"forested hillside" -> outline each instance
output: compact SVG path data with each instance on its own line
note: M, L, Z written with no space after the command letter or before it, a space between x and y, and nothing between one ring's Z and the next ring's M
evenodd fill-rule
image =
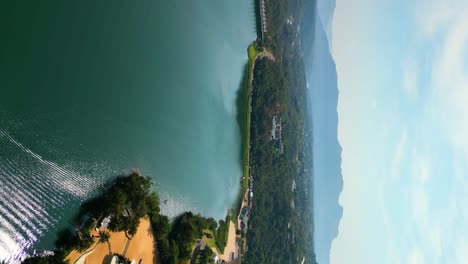
M266 59L259 60L255 68L252 91L251 138L251 174L253 178L254 203L252 207L250 225L247 235L247 251L244 258L244 263L302 263L315 263L315 255L313 249L312 184L312 151L311 118L307 117L309 104L306 94L307 85L299 38L299 25L304 12L314 12L314 10L304 10L304 1L266 1L266 11L269 22L269 30L262 44L272 52L277 60L273 62ZM281 134L284 145L284 153L279 152L275 141L271 139L272 121L273 115L281 119L282 130Z

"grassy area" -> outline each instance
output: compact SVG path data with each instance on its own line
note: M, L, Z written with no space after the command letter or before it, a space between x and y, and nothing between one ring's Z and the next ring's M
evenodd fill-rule
M211 235L212 237L213 238L209 238L205 236L204 239L206 243L207 246L211 248L212 247L217 248L215 241L215 236L212 231L208 229L204 229L203 232Z
M248 46L248 53L249 63L253 63L253 61L255 58L259 53L259 51L255 48L255 44L253 43Z
M215 238L215 242L217 247L219 251L219 253L224 253L224 250L227 244L227 242L229 231L230 218L227 215L225 221L220 220L219 224Z
M251 94L251 82L253 73L253 69L254 63L257 57L261 52L257 50L254 42L248 46L247 52L248 54L248 77L246 97L247 107L246 116L245 120L246 120L244 144L243 163L243 174L244 178L242 184L241 196L242 200L246 191L248 187L249 181L248 176L249 178L249 169L250 133L250 116Z

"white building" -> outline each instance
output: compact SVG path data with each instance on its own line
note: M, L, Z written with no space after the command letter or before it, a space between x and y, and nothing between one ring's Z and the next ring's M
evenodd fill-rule
M110 215L108 216L102 220L101 225L102 228L107 229L110 222L111 222L111 218L112 216Z

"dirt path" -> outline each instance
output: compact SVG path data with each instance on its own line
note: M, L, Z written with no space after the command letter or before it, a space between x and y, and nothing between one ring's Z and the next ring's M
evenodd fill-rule
M224 252L223 254L219 254L219 258L226 261L226 262L231 260L230 257L230 256L233 252L236 259L237 255L236 236L236 231L235 224L231 221L230 220L228 238L226 248L225 246Z
M155 241L149 219L146 218L141 220L141 221L136 234L131 240L128 240L124 232L110 232L110 237L109 241L111 250L112 253L116 253L124 255L131 260L135 260L137 264L141 258L143 263L159 263L154 249ZM92 233L95 237L95 243L89 248L90 252L83 254L76 251L72 251L67 258L68 263L75 263L86 264L103 263L104 259L109 255L109 247L107 243L97 243L98 237L98 232L93 230Z
M124 256L125 256L128 250L128 248L130 244L131 240L127 238L127 240L126 240L122 254Z
M258 60L259 59L265 58L265 57L269 59L274 62L275 62L275 58L273 54L268 50L265 47L264 50L256 55L256 56L253 61L253 64L250 70L251 72L250 76L250 80L249 81L251 86L254 76L254 71L256 63Z
M79 257L74 263L77 264L84 264L86 259L88 255L92 254L95 251L93 250L92 250L88 252Z
M85 264L102 263L106 257L110 254L109 247L108 243L98 243L95 248L94 251L85 258L83 258L84 262L81 262ZM112 254L113 253L117 253L122 254L126 237L124 232L110 232L110 237L109 241ZM91 232L96 236L95 241L99 240L97 231Z
M256 59L261 59L265 57L266 57L272 61L275 62L275 58L274 55L269 51L270 50L264 49L264 51L258 54Z
M241 212L242 208L247 205L248 195L248 189L247 189L244 195L244 198L242 200L241 207L240 205L239 211L237 217L237 226L238 224L237 228L238 230L242 230L241 225L241 219L240 221Z
M105 257L110 254L109 250L108 245L107 243L102 243L98 244L92 254L91 254L85 258L84 262L81 263L83 264L102 263Z
M129 243L125 251L125 257L131 260L134 259L137 264L141 258L143 263L158 263L155 250L155 240L152 229L149 219L144 218L146 219L142 219L138 228L137 232L128 243Z

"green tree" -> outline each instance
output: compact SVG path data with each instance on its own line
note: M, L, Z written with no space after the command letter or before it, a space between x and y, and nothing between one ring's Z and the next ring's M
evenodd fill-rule
M170 231L170 226L169 219L168 217L164 215L160 215L159 217L159 221L154 225L155 229L155 235L157 240L164 238L166 238Z
M162 263L169 263L170 259L170 254L171 254L169 241L166 239L159 239L161 240L157 240L158 255L159 255L162 261Z
M168 264L178 264L179 262L179 247L175 241L173 240L171 240L169 244L170 245L169 252Z
M79 252L83 252L87 250L93 243L94 241L90 234L84 234L80 236L77 236L77 242L75 245L75 249Z
M214 234L216 230L218 226L218 225L215 219L211 217L207 219L207 229L210 229Z
M104 230L100 230L99 233L99 243L107 243L108 245L109 254L111 254L110 239L110 234L109 232Z
M213 256L214 258L214 252L210 249L212 248L206 247L205 249L201 251L200 255L199 264L209 264L214 263Z
M113 188L115 189L109 194L110 200L107 202L111 205L109 207L111 210L110 214L111 213L115 215L121 215L124 211L127 205L128 199L127 195L126 194L123 190Z
M128 229L128 233L130 236L134 236L137 232L140 221L140 219L133 219L133 221L131 223L129 228Z
M104 243L109 242L110 237L110 233L109 232L104 230L100 230L99 233L99 243Z

